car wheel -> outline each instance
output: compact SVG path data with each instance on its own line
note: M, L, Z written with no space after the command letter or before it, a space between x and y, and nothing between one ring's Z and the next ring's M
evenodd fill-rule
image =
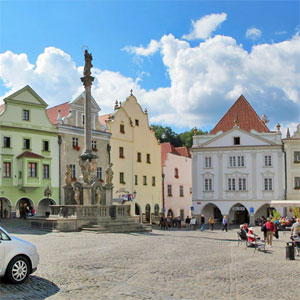
M18 256L13 259L12 259L7 268L6 275L6 277L10 283L19 284L24 282L28 276L29 274L30 269L28 260L24 257Z

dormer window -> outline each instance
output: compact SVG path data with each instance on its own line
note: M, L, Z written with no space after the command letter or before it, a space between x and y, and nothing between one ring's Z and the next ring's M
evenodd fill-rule
M233 140L233 144L236 145L240 145L240 137L234 137Z
M179 178L179 175L178 168L175 168L174 171L174 176L175 178Z

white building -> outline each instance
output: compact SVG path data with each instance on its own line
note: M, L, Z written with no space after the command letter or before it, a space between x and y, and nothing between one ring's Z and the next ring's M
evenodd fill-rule
M198 216L203 213L207 217L214 216L216 220L227 214L230 223L241 223L248 222L253 223L256 218L269 215L270 200L282 200L284 196L284 158L282 149L280 125L277 126L277 132L270 132L266 125L266 118L262 121L244 97L240 96L211 132L207 135L197 135L193 137L192 158L192 197L194 209L194 215Z

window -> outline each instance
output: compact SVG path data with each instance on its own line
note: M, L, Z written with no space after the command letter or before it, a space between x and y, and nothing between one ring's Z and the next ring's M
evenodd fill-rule
M168 189L168 196L172 196L172 185L168 185L167 187Z
M43 178L45 179L49 179L50 178L49 173L49 165L45 165L44 163L43 168Z
M156 184L156 179L154 175L152 178L152 186L155 186Z
M30 149L30 139L24 139L24 149Z
M97 167L97 179L102 180L102 167Z
M135 119L135 125L138 126L139 126L139 120L137 119Z
M241 191L245 191L246 189L246 178L240 178L238 179L239 185L239 190Z
M244 156L230 156L229 159L229 166L232 167L244 167L245 165L245 160Z
M174 176L175 178L179 178L179 173L178 168L175 168L174 171Z
M185 220L184 215L184 209L180 209L180 217L181 221L184 221Z
M147 176L143 176L143 185L147 185Z
M300 177L295 177L295 189L300 189Z
M23 110L23 120L29 121L29 110Z
M135 175L135 185L138 185L138 175Z
M72 141L73 148L78 147L78 138L74 137L73 136Z
M9 162L4 162L3 165L3 177L7 177L5 178L11 177L11 163Z
M150 154L147 154L146 157L147 164L148 162L150 164L151 163L150 158Z
M295 151L294 154L294 163L300 163L300 152L299 151Z
M123 147L119 147L119 156L120 158L124 158L124 148Z
M49 151L49 141L43 141L43 151Z
M70 164L71 175L72 179L75 179L76 177L76 165L74 164Z
M205 168L211 168L212 166L212 158L210 157L205 157Z
M213 179L209 178L204 180L206 181L203 183L205 183L204 187L205 191L212 191L212 180Z
M125 129L124 124L120 124L120 132L124 134L125 133Z
M240 137L234 137L233 140L233 144L236 145L240 145Z
M93 140L92 141L92 149L93 151L97 150L97 141Z
M264 190L267 191L271 191L272 189L272 178L265 178L264 181Z
M120 183L125 184L124 178L124 174L125 173L121 172L119 174L120 179L119 177L120 181Z
M83 113L81 116L81 124L84 125L85 123L85 116Z
M229 178L228 181L228 190L231 191L235 191L235 178Z
M141 154L139 151L137 154L137 162L141 162Z
M272 166L272 162L271 157L272 159L271 155L265 155L264 158L264 166Z
M159 215L159 205L157 204L155 204L154 209L154 215L158 217Z
M6 148L10 148L10 137L4 137L4 145L2 145Z
M37 177L37 163L33 163L29 162L28 165L28 176L31 177Z
M183 186L180 186L180 194L179 192L180 196L180 197L184 197L184 193Z

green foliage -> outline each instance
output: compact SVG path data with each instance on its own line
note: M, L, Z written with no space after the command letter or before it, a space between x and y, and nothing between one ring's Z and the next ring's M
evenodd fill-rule
M181 133L177 134L169 127L164 127L160 125L152 125L154 129L156 137L161 143L170 142L173 146L177 147L181 147L184 146L188 148L192 147L193 143L193 139L194 133L195 135L194 129ZM197 135L202 135L208 133L201 130L197 130Z
M300 213L299 208L295 206L294 208L293 206L293 211L296 218L300 218Z
M280 217L280 213L274 209L272 212L273 218L272 216L272 221L274 221L276 217L279 221Z

